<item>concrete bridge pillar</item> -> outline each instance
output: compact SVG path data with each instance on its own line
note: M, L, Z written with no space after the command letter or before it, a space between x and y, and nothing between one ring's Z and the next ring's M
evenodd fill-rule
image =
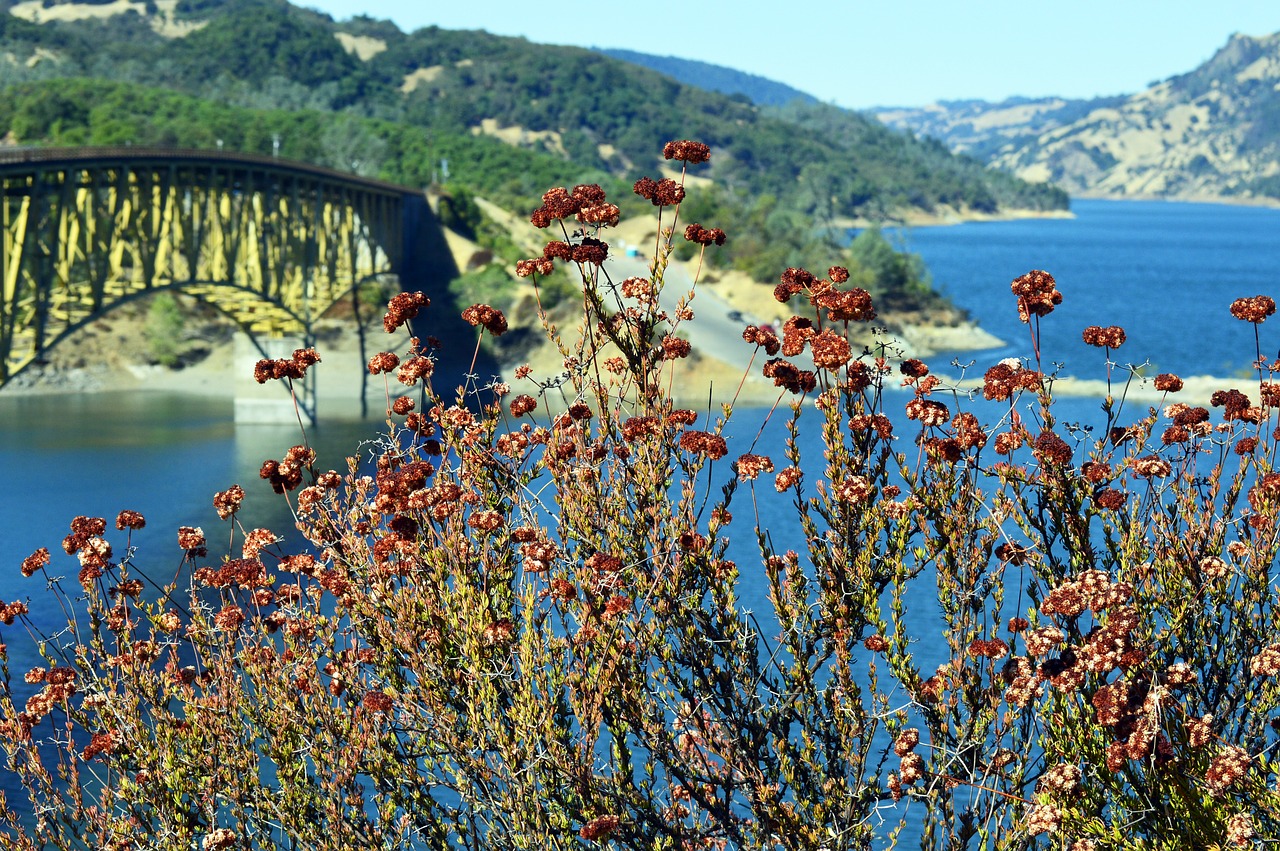
M235 422L249 424L295 424L299 417L285 382L273 380L259 385L253 378L255 364L265 356L246 334L240 333L235 336L235 396L234 400ZM299 336L259 338L258 343L271 359L290 358L295 350L309 345ZM310 425L316 415L314 393L300 383L294 383L303 421ZM315 381L309 374L308 382Z

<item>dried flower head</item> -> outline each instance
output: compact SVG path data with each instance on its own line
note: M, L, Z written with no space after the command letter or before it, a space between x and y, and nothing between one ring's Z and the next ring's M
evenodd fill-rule
M1268 317L1275 313L1276 305L1273 298L1263 295L1236 299L1229 307L1232 316L1238 319L1256 324L1260 324Z
M697 222L686 227L684 236L687 241L704 246L714 245L721 246L726 242L726 233L720 228L705 229Z
M1030 321L1031 316L1043 316L1048 314L1062 302L1062 295L1056 288L1056 282L1052 275L1042 270L1034 270L1016 279L1011 284L1011 292L1018 297L1018 310L1020 319L1025 323Z
M420 310L430 305L430 300L425 294L415 291L398 293L390 299L383 323L387 333L392 333L417 315Z
M681 160L691 164L698 164L708 162L710 157L710 147L703 143L691 140L669 141L664 145L663 152L664 160Z
M615 815L605 815L593 819L580 828L579 834L582 839L589 841L605 841L615 832L620 824L620 818Z
M1087 326L1082 333L1083 341L1088 345L1110 349L1117 349L1127 340L1123 328L1116 326L1101 327L1097 326Z
M473 326L482 326L495 337L500 336L508 330L508 323L503 313L487 304L473 304L462 312L462 319Z

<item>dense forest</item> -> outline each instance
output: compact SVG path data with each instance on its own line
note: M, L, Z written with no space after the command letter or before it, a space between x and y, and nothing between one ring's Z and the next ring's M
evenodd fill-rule
M520 210L549 185L599 181L621 201L632 179L661 169L656 152L668 138L698 138L714 149L709 187L697 199L701 209L737 230L721 260L770 279L780 264L827 263L845 224L854 219L889 220L911 212L1065 208L1066 196L1057 188L1028 184L856 114L817 103L757 107L743 95L726 96L590 50L532 44L527 40L430 27L406 34L390 22L364 17L342 22L279 0L180 0L172 10L152 3L106 18L33 22L0 13L0 140L13 145L131 144L213 147L268 154L278 138L280 155L413 185L448 182ZM501 141L480 129L517 128Z

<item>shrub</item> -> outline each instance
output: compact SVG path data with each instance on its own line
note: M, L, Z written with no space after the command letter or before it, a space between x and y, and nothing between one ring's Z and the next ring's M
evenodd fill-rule
M157 293L151 298L143 333L148 355L152 362L172 369L180 364L183 349L182 336L185 326L185 318L182 308L172 293L166 291Z
M241 543L212 563L203 531L183 526L176 535L190 578L154 590L128 540L143 519L123 511L112 548L103 519L76 517L62 547L80 562L78 590L53 578L43 549L23 563L23 574L44 576L68 610L67 629L42 640L47 665L23 675L39 691L18 706L6 667L0 710L8 759L40 817L29 835L9 812L8 844L109 847L740 848L863 848L892 840L907 817L920 823L924 848L1176 848L1247 844L1280 828L1273 764L1280 668L1274 577L1280 474L1273 470L1280 388L1259 356L1257 397L1223 390L1205 408L1179 402L1130 414L1124 391L1107 397L1098 436L1057 422L1037 331L1063 297L1049 273L1033 270L1011 286L1032 338L1031 358L993 365L972 391L942 380L916 359L892 368L883 351L860 354L848 344L848 325L875 317L870 297L835 266L824 279L795 267L783 273L777 297L807 299L811 317L744 331L781 395L761 417L785 419L785 440L728 454L729 404L715 417L673 407L668 393L696 292L661 301L664 270L680 225L680 182L644 180L635 189L658 204L665 233L648 277L611 281L599 232L618 215L595 185L548 191L531 220L561 237L517 269L535 283L560 262L581 274L581 325L574 334L546 328L562 350L564 374L521 391L472 379L454 395L435 391L433 351L416 337L409 352L375 355L369 369L387 380L388 429L371 470L319 471L305 442L263 465L262 477L290 503L312 551L282 553L274 533L241 525L238 485L213 499ZM309 349L257 367L262 379L299 377L316 359ZM908 594L937 595L939 631L913 631ZM389 303L387 330L416 322L426 297L404 292ZM482 335L506 331L500 311L476 304L463 315ZM791 506L793 529L765 528L759 508L777 498ZM1275 303L1261 295L1231 305L1240 320L1261 324ZM738 566L728 555L731 535L755 540L759 562ZM740 584L748 574L766 586L767 607L746 608ZM1106 356L1125 341L1119 327L1085 330ZM697 143L671 143L666 151L689 167L707 154ZM703 226L686 230L704 252L725 236ZM925 669L915 655L925 641L946 660ZM24 603L7 604L3 622L28 619ZM801 438L810 416L820 437L815 452ZM1175 394L1183 381L1161 374L1154 387Z

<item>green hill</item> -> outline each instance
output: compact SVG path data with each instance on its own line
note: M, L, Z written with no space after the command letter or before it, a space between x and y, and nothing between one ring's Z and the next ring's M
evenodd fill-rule
M389 23L363 17L343 23L277 0L150 0L112 17L70 19L94 6L86 3L9 4L40 24L5 15L0 30L0 55L8 63L4 77L10 84L79 76L167 89L215 103L260 110L315 110L403 124L437 136L468 135L482 128L506 129L514 145L624 177L655 170L661 142L673 138L700 138L717 151L709 177L727 187L775 195L783 207L808 215L856 216L944 206L971 209L1064 207L1065 199L1026 184L994 191L1000 177L917 144L907 135L863 124L854 143L844 136L849 126L832 125L829 133L812 133L812 117L771 113L736 98L679 83L670 77L587 50L532 44L524 40L429 27L406 35ZM25 137L11 126L15 142L60 142L56 136ZM183 138L134 138L133 142L189 143ZM309 158L313 153L287 148L281 152Z
M652 209L628 191L635 178L662 172L661 145L669 139L696 138L711 145L714 158L691 193L690 212L731 229L731 240L711 262L742 269L758 280L775 280L780 268L857 262L837 243L849 222L923 216L1066 208L1067 196L1055 188L1025 183L848 111L810 102L760 108L743 97L709 91L591 50L534 44L522 39L429 27L407 34L390 22L361 17L343 22L280 0L122 0L110 3L0 2L0 144L71 145L125 144L197 147L271 153L278 139L280 155L412 185L448 184L452 192L480 194L513 210L525 210L549 186L598 181L631 212ZM462 224L506 262L517 249L475 221Z

